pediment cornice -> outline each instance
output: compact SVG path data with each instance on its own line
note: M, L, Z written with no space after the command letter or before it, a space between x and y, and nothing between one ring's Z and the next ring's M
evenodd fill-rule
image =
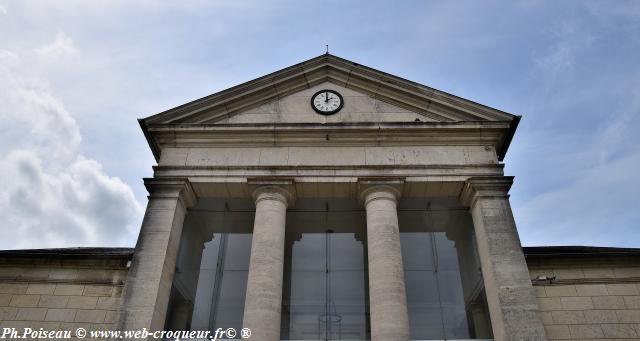
M157 161L164 146L198 146L264 144L275 145L356 144L360 143L405 144L494 144L500 160L504 157L520 117L461 98L423 85L331 55L325 54L228 89L146 118L139 121ZM384 123L296 124L223 124L224 119L251 108L304 90L325 82L329 82L375 98L429 118L428 122Z
M321 83L330 82L366 94L377 99L423 115L438 122L485 121L511 121L514 115L492 108L377 70L332 55L326 54L233 87L144 119L146 124L201 123L214 123L242 111L314 86Z

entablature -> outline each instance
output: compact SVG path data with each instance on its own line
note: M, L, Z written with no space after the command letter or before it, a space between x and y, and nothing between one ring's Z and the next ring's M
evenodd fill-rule
M480 122L414 122L406 123L396 122L380 123L322 124L310 123L290 124L194 125L154 125L145 128L154 150L159 153L165 148L179 148L198 147L203 148L236 147L287 146L383 146L458 145L493 146L499 155L505 144L510 123L484 121Z

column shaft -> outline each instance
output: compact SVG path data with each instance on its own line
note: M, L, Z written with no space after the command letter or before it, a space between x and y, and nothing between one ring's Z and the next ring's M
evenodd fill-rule
M375 186L364 191L362 196L365 200L367 227L369 282L371 329L371 336L373 341L406 341L410 338L404 275L397 212L397 198L399 193L393 188L388 186Z
M188 207L194 204L196 199L190 186L186 180L174 179L167 180L157 179L149 179L144 182L150 194L146 211L125 286L123 308L119 324L120 330L140 330L144 328L151 331L162 330L165 325L165 321L178 251L184 220Z
M255 220L253 234L243 322L243 327L252 329L252 339L264 341L280 341L281 300L282 296L286 212L288 199L286 192L276 187L267 186L257 189L254 193L256 204Z
M461 197L463 203L469 206L472 215L477 243L494 337L496 341L521 340L546 340L545 332L539 315L537 303L512 213L507 194L512 182L512 177L488 177L486 178L472 178L468 180Z

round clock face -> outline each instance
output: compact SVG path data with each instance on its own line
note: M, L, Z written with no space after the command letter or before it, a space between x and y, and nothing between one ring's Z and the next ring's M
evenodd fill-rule
M311 105L315 111L321 114L326 115L330 115L338 112L343 106L344 102L342 96L337 92L333 90L321 90L314 94L311 98Z

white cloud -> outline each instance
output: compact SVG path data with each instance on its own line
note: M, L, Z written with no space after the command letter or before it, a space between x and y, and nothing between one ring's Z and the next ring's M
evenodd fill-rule
M106 175L99 162L85 157L79 152L81 139L80 130L75 120L60 101L51 92L45 80L31 73L17 54L7 51L0 51L0 119L4 123L0 131L0 177L3 183L3 189L0 193L0 218L3 237L0 241L0 248L17 248L118 245L131 245L139 226L143 210L135 198L131 188L119 179ZM71 52L76 53L70 38L59 35L53 43L38 51L42 53L60 56Z
M77 54L78 50L70 36L65 35L63 32L58 32L54 41L39 48L35 50L41 58L49 58L60 59L73 56Z

